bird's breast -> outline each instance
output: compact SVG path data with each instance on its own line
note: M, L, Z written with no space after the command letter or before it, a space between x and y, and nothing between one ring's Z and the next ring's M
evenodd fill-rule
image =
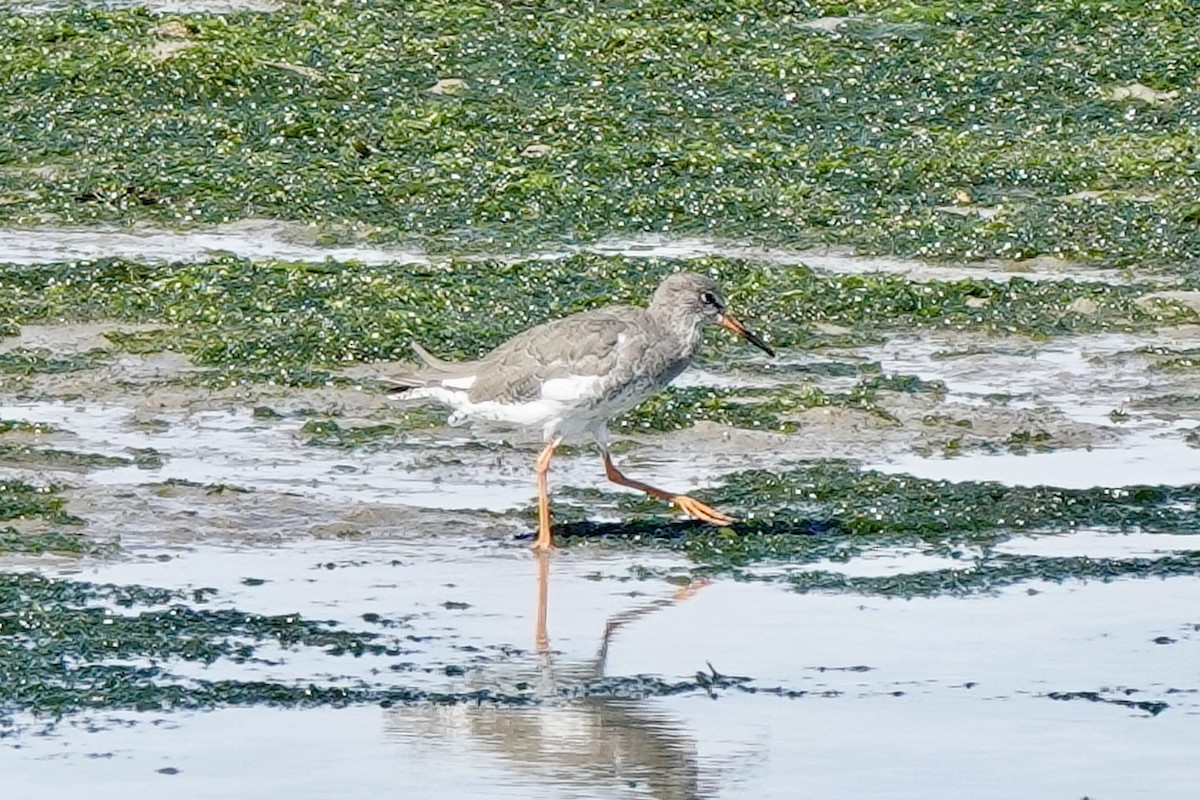
M628 411L661 391L688 366L686 361L673 361L665 364L658 370L631 370L627 375L615 375L601 385L595 401L595 406L605 412L610 416Z

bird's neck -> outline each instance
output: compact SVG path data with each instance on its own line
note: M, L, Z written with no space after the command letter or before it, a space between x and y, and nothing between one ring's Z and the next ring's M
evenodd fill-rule
M690 317L660 313L656 314L652 313L661 331L674 343L678 346L678 356L681 360L688 361L696 354L701 345L704 324Z

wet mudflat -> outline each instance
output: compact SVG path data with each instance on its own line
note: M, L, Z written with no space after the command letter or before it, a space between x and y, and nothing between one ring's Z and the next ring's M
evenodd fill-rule
M670 4L625 0L590 9L587 23L525 3L98 2L22 2L1 13L0 261L0 783L11 797L615 797L1194 798L1200 790L1197 649L1200 645L1200 284L1195 277L1198 26L1190 3L1080 3L1032 12L1018 4ZM689 523L661 504L611 487L587 444L564 449L550 476L561 548L547 559L530 553L536 435L445 425L445 412L385 393L414 338L445 358L472 358L528 325L607 302L640 302L667 271L712 273L743 317L780 352L772 361L716 332L673 388L613 422L616 458L627 474L691 493L740 519L728 530Z

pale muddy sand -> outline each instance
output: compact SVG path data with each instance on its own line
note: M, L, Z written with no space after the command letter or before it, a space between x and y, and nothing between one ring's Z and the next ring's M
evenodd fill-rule
M795 797L797 788L838 797L1188 797L1200 788L1190 749L1200 721L1195 674L1200 580L1029 582L978 594L917 599L789 589L787 584L718 578L683 591L696 567L683 553L580 541L553 554L545 575L527 550L536 437L441 426L401 429L352 449L315 442L305 423L330 418L344 428L388 423L404 405L367 384L375 365L354 373L364 383L305 389L256 384L210 390L193 379L204 371L179 353L120 353L104 334L154 328L101 324L25 326L0 349L97 355L95 364L74 371L0 376L0 417L47 427L0 435L27 448L0 459L0 478L59 487L90 540L118 544L115 553L4 557L8 569L96 582L217 590L209 605L248 613L297 614L358 629L370 615L395 621L406 652L347 659L283 649L259 663L168 664L183 680L256 679L324 685L403 685L436 692L532 692L540 701L530 708L471 704L297 709L239 708L76 713L57 721L16 714L0 744L6 787L22 799L161 790L181 798L250 793L262 797L465 797ZM1200 381L1186 371L1155 371L1150 346L1187 348L1197 331L1177 327L1144 334L1097 334L1041 340L956 333L890 335L882 345L783 354L768 372L736 361L726 369L700 364L680 385L844 389L847 381L805 368L826 361L878 362L883 372L942 382L945 391L881 392L883 414L851 408L814 408L793 414L794 434L703 424L671 433L622 433L619 461L629 473L678 490L708 487L746 469L779 470L815 459L844 458L886 472L1017 485L1182 485L1200 482L1200 458L1190 442ZM996 546L1011 554L1157 559L1187 551L1186 537L1084 530L1057 536L1017 536ZM974 561L919 544L796 566L858 577L972 569ZM597 453L583 446L555 459L551 490L606 488ZM613 694L610 682L691 681L713 670L747 681L652 696ZM47 449L129 460L93 468L38 455ZM535 621L544 590L548 652L539 653ZM619 522L614 509L599 507L592 517ZM763 577L792 566L748 568Z

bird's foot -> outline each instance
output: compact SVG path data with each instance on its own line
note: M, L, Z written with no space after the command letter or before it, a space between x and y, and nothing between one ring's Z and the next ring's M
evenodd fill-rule
M735 519L697 500L685 495L678 495L671 498L670 502L692 517L711 524L725 526L732 524Z
M552 536L549 531L540 531L532 546L533 550L537 552L549 553L557 549L554 544Z

